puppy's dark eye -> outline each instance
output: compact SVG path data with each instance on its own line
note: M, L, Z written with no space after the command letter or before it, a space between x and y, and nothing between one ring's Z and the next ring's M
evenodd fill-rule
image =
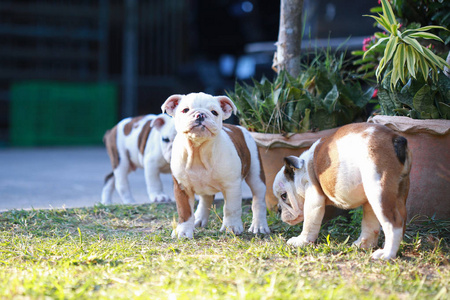
M217 111L213 110L211 112L214 116L218 116L218 115Z
M168 143L170 142L169 138L165 137L163 137L162 140L163 142Z
M182 110L183 113L187 113L189 110L189 108L186 108Z
M287 197L287 193L284 193L280 195L280 198L284 201L286 201Z

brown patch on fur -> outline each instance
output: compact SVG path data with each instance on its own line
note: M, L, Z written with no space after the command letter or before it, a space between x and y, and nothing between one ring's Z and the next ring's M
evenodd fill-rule
M152 129L152 128L150 125L151 121L147 121L144 125L140 133L139 132L138 143L138 147L141 154L144 154L145 149L148 137Z
M377 172L381 175L381 185L383 189L382 197L381 201L382 211L386 218L392 223L394 227L404 227L406 220L406 201L409 190L409 175L411 164L411 157L406 141L392 130L382 125L377 125L375 131L372 135L369 141L369 156L374 162L377 168ZM398 151L396 142L400 140L403 154L405 158L402 163L398 156Z
M174 184L174 194L176 202L177 210L179 216L178 221L178 223L183 223L187 221L191 216L192 214L191 207L189 201L189 197L186 191L182 190L178 182L175 177L172 176Z
M112 165L113 169L116 169L119 164L119 160L120 160L117 147L117 126L114 126L112 129L107 131L104 136L103 139L106 149Z
M406 217L406 201L409 189L409 175L411 164L411 155L407 145L407 141L390 129L382 125L362 123L358 123L341 127L334 134L322 139L315 149L314 158L314 173L320 182L320 186L325 193L331 197L335 196L335 188L339 163L336 141L348 134L354 133L359 134L364 138L368 138L368 150L369 158L373 161L377 168L377 172L381 177L381 184L382 190L381 201L382 213L394 227L405 227ZM363 132L368 128L375 128L372 132Z
M235 146L236 149L241 161L241 174L243 178L247 176L249 172L251 160L251 155L247 145L245 139L243 132L236 126L225 124L222 126L229 130L224 130L229 136Z
M134 124L135 124L141 120L144 116L133 117L127 124L125 124L124 128L124 132L125 136L128 136L131 132L133 128Z

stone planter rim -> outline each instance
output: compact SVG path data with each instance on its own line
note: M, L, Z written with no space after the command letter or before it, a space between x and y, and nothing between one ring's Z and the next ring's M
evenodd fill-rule
M450 120L440 119L413 119L408 117L400 116L393 116L377 115L369 118L367 121L369 123L381 124L386 126L398 132L403 133L426 133L434 135L445 135L450 133Z
M337 128L333 128L316 132L312 132L298 133L291 135L287 137L281 134L262 133L256 132L250 132L250 133L256 142L258 146L270 149L273 148L286 148L293 149L309 147L320 138L322 138L331 134L337 130Z

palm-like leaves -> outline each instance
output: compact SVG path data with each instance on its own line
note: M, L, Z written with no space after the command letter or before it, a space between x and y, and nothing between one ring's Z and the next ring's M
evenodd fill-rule
M402 32L399 30L400 26L396 19L391 6L387 0L381 0L383 12L383 15L374 16L370 16L389 33L388 37L382 38L364 54L363 59L381 43L386 45L383 56L375 72L378 82L389 65L391 69L387 71L383 78L390 78L390 86L392 90L397 84L400 79L404 85L410 77L417 78L418 73L422 73L423 78L427 80L430 69L433 71L433 80L437 80L437 70L444 68L447 64L444 60L422 45L417 40L418 38L431 39L443 42L439 37L426 31L434 29L447 29L441 26L426 26L415 29L409 29Z

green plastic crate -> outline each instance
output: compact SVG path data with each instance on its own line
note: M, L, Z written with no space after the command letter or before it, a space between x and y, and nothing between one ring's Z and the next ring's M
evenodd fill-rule
M11 105L10 118L10 129L11 145L16 146L41 146L64 145L89 145L100 144L105 131L113 126L117 121L117 103L118 95L117 88L114 84L106 83L75 83L57 82L27 81L12 84L10 92Z

